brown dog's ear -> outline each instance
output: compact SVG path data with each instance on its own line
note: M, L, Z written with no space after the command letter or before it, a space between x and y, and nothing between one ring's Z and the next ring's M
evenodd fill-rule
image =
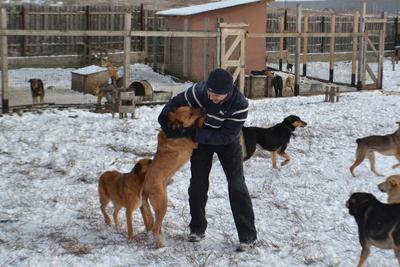
M137 174L141 171L142 167L141 163L139 161L138 164L137 162L131 172L134 172L132 173Z
M398 185L396 181L397 180L389 179L389 182L392 188L399 186Z

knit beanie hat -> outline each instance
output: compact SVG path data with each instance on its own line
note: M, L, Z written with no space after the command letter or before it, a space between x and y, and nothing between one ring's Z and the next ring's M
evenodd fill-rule
M225 70L223 69L217 68L211 72L206 82L207 87L210 92L217 94L226 94L232 91L233 85L233 78L231 74Z

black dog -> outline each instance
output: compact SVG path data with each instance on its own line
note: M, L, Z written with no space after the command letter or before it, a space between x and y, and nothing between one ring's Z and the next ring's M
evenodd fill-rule
M279 170L276 160L278 155L284 158L284 160L281 165L285 165L290 162L290 157L285 151L292 135L297 127L304 127L308 124L301 120L298 116L290 115L284 119L282 123L279 123L274 126L269 128L251 127L243 127L242 132L242 148L244 157L242 159L247 160L255 153L257 143L264 149L272 152L272 164L274 168Z
M275 92L275 96L278 97L282 97L283 83L282 77L278 75L275 74L272 80L272 84L274 88Z
M45 94L44 89L43 83L41 79L31 79L29 80L31 91L33 104L37 104L39 99L39 103L43 103Z
M357 192L352 194L346 204L350 214L354 217L358 226L359 239L362 249L358 266L365 266L366 260L370 253L370 247L373 246L383 249L393 249L400 265L400 204L384 204L377 200L372 194L368 193Z
M288 72L292 72L293 66L293 64L290 64L287 60L287 66L286 67Z

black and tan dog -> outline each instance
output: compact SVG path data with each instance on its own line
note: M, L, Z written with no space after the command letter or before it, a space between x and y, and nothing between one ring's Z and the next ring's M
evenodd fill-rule
M128 239L133 239L132 215L134 210L140 207L145 225L147 231L151 230L153 223L152 215L148 205L142 205L142 193L145 176L152 162L152 159L141 159L134 166L130 173L122 173L118 171L105 171L100 177L98 186L101 209L106 224L110 225L111 221L106 209L109 202L113 202L114 206L114 210L113 215L116 228L119 228L119 224L118 215L119 211L122 207L126 207L126 217L128 232Z
M368 193L357 192L352 194L346 203L346 206L349 210L350 215L354 216L355 219L358 226L359 239L362 249L358 266L361 267L365 266L366 261L370 253L370 247L373 246L383 249L393 249L396 257L400 265L400 204L385 204L377 200L372 194Z
M356 139L357 145L356 156L356 160L350 168L351 175L355 177L354 170L367 156L368 160L369 158L371 171L378 176L384 176L377 172L375 168L375 157L374 152L378 152L383 155L388 156L394 156L400 161L400 122L396 122L399 126L399 127L394 133L385 135L375 135L369 136L362 138ZM396 163L398 164L393 165L393 168L400 167L400 163Z
M304 127L308 124L302 120L298 116L290 115L283 120L283 122L279 123L274 126L269 128L251 127L243 127L242 131L241 140L244 161L248 160L254 153L258 144L261 148L266 150L272 152L272 166L276 169L280 169L277 165L277 154L284 158L284 160L281 165L285 165L289 163L290 157L285 151L292 135L296 128L300 127Z
M31 91L33 104L42 103L44 102L44 98L45 94L43 83L41 79L30 79L28 82L30 83L30 87Z

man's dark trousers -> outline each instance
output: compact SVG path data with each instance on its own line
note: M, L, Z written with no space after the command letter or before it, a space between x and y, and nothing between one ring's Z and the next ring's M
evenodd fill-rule
M216 153L222 166L228 181L228 188L230 204L239 238L239 242L249 242L257 239L257 235L254 223L254 216L252 204L244 178L243 173L243 168L241 147L239 142L226 145L199 145L198 149L194 149L191 159L191 173L192 177L190 181L189 192L189 198L190 210L192 219L189 225L192 233L204 233L207 226L207 221L205 217L205 208L207 200L207 194L209 187L209 175L212 165L213 154Z

